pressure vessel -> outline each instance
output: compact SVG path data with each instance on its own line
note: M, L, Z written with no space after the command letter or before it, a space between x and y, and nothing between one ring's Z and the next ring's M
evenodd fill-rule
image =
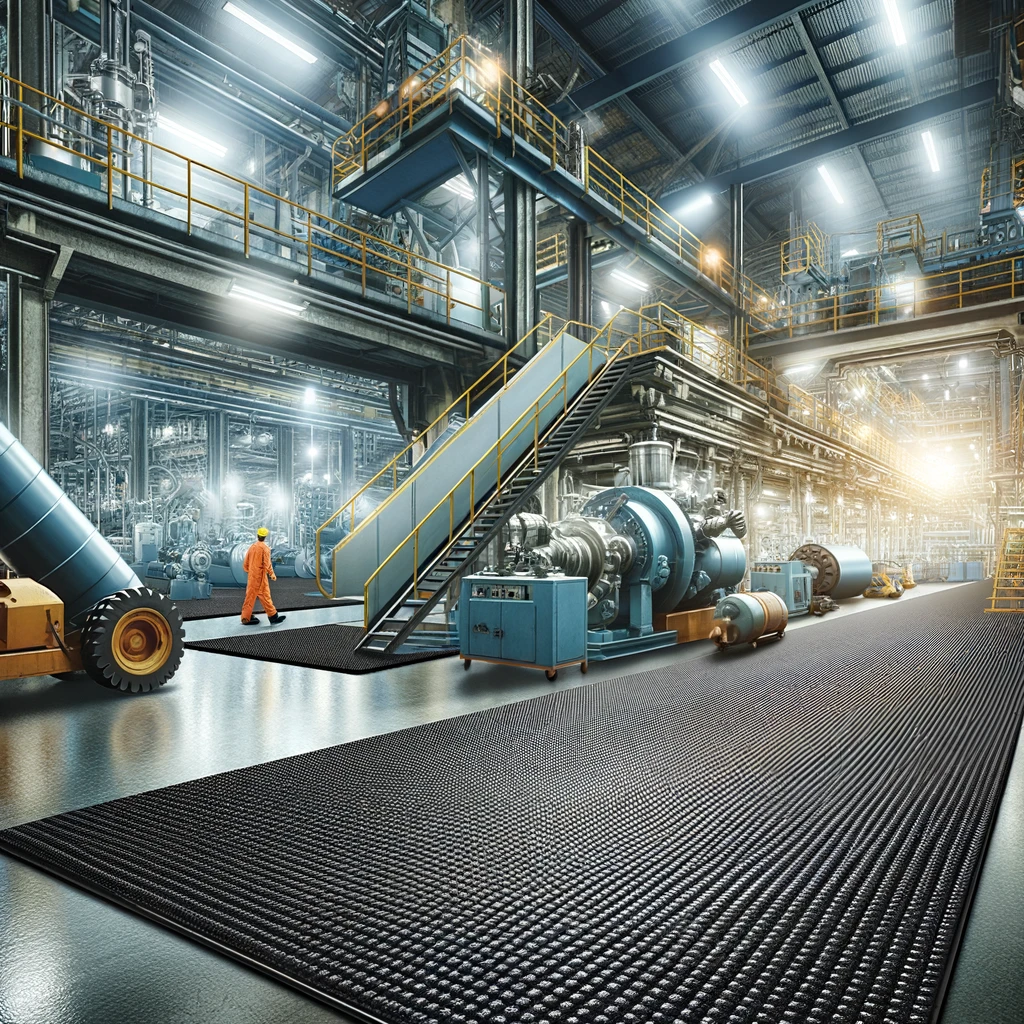
M743 643L749 643L755 646L762 640L782 637L788 623L788 610L784 600L773 592L758 591L754 592L729 595L716 606L712 631L710 637L721 649Z
M90 609L101 600L119 591L143 587L136 575L90 522L4 425L0 422L0 557L19 575L30 577L55 592L65 605L65 628L69 630L82 625Z
M850 545L826 545L804 544L793 553L790 560L798 560L818 570L813 586L814 594L831 596L835 600L858 596L871 584L872 564L866 553L858 547Z
M632 444L629 448L629 461L631 481L632 485L660 490L669 490L671 486L672 467L674 450L672 444L662 441L645 441Z

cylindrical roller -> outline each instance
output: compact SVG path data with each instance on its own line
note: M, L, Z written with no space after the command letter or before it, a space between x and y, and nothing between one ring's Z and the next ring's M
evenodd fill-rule
M801 561L818 570L813 586L814 595L828 595L837 600L860 595L871 584L872 564L866 553L853 545L835 545L805 544L794 552L790 559Z
M750 643L755 646L762 640L782 637L788 623L788 610L784 600L773 592L759 591L728 596L717 605L714 615L714 623L710 638L721 648L743 643Z
M4 425L0 422L0 556L17 574L31 577L57 594L65 604L65 622L68 627L81 627L89 610L99 601L119 591L142 588L142 584L130 568Z

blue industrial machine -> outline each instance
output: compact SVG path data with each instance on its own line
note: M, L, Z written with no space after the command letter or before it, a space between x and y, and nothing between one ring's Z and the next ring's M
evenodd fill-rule
M457 614L461 656L467 670L473 659L543 669L549 679L554 679L559 668L578 664L585 673L587 666L587 632L586 628L588 583L585 578L520 572L510 575L487 572L463 577Z
M709 496L698 509L691 503L688 509L668 491L649 487L629 486L606 489L593 496L577 514L552 525L539 516L531 517L533 525L519 544L519 564L563 569L569 575L585 578L587 587L588 660L602 660L675 645L678 641L676 630L655 631L655 615L712 606L740 583L746 570L745 551L735 532L746 533L742 514L723 508L724 495Z
M813 585L818 571L801 561L762 561L753 565L750 572L750 591L769 591L776 594L785 601L788 611L789 617L804 615L810 611L813 597Z

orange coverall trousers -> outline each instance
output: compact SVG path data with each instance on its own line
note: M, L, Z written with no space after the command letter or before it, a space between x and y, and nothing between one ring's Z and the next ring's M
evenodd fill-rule
M246 623L253 614L255 603L258 599L269 617L273 618L278 613L271 599L269 580L277 580L272 568L270 547L264 542L258 541L250 546L243 559L243 569L248 575L245 598L241 613L241 620Z

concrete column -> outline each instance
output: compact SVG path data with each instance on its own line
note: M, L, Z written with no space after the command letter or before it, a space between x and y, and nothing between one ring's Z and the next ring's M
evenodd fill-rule
M50 4L48 0L15 0L7 4L8 59L10 76L26 85L53 95L52 22L47 16ZM32 113L33 109L40 110L43 104L39 96L25 90L23 124L25 130L40 135L47 135L42 118ZM36 148L40 143L25 144L27 149ZM17 121L17 112L12 107L12 120ZM12 95L17 99L17 87L13 86Z
M592 266L588 223L578 218L571 218L568 225L568 243L567 248L569 295L569 319L587 324L592 323Z
M536 325L536 195L533 188L507 172L504 177L505 211L505 280L506 295L505 326L507 347L512 347ZM505 22L507 29L507 65L510 75L519 85L524 86L533 73L534 15L533 0L505 0ZM536 350L532 338L523 354L530 355Z
M149 495L149 436L148 403L146 399L132 398L130 404L129 443L130 469L129 478L129 493L132 500L139 502L147 500Z
M743 272L744 260L744 226L743 203L743 183L738 183L730 186L731 232L731 261L735 274L733 297L738 307L741 306L741 295L740 280ZM730 323L733 344L741 349L743 345L743 329L744 321L742 315L738 312L732 315Z
M6 370L3 389L0 395L2 417L11 431L44 468L48 465L49 416L48 318L49 301L42 289L26 283L19 277L9 275L8 283Z
M207 415L207 488L219 501L222 496L224 484L229 471L229 434L227 413L214 412Z

